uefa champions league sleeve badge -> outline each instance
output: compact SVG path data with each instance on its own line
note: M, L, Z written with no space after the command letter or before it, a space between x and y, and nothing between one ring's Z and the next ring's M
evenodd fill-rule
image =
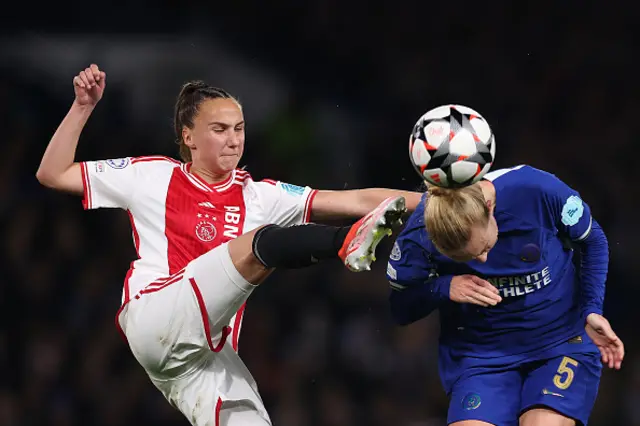
M573 226L577 224L583 215L584 211L584 206L582 200L578 196L572 195L566 201L562 209L561 216L562 223L567 226Z

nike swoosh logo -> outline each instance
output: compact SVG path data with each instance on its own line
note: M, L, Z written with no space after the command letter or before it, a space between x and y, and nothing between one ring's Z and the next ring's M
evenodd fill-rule
M560 397L564 398L564 395L550 391L546 389L543 389L542 392L544 395L548 395Z

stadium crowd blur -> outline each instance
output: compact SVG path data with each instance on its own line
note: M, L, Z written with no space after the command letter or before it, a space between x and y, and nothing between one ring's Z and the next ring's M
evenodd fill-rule
M605 371L590 425L640 425L640 368L635 305L640 296L637 250L637 148L631 148L640 115L630 17L589 6L554 11L482 1L467 9L438 2L424 15L411 7L386 10L362 2L308 1L304 11L293 2L242 1L216 6L169 8L168 2L140 22L133 18L144 12L144 4L130 3L127 15L114 21L116 10L107 9L101 19L66 27L40 19L3 28L14 35L2 39L0 74L0 112L3 133L0 188L3 278L0 287L0 426L105 426L151 424L158 426L188 424L155 389L113 327L124 275L134 254L126 213L106 210L84 213L79 198L51 192L39 186L34 175L47 142L72 101L71 76L93 61L108 73L107 90L80 142L78 160L150 154L177 156L171 127L172 101L183 81L200 77L240 95L248 120L245 164L256 179L271 178L328 189L382 186L415 189L420 183L407 157L408 134L419 115L438 104L453 102L469 105L485 115L497 135L497 168L525 163L553 172L582 193L609 237L612 258L604 312L627 345L627 357L620 372ZM336 262L300 271L275 273L249 300L239 350L255 377L276 426L445 425L447 401L439 382L437 366L437 315L404 328L394 326L385 305L389 290L384 274L390 242L386 242L372 274L349 274ZM210 16L251 9L238 21ZM210 45L219 49L205 59Z

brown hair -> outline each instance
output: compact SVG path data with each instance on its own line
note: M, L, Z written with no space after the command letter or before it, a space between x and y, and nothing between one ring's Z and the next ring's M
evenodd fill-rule
M184 127L193 128L194 123L194 119L198 113L201 104L208 99L232 99L240 105L238 100L223 89L211 86L200 80L187 82L183 85L175 103L174 112L174 129L176 136L176 142L179 146L179 151L181 159L185 162L191 161L191 152L188 146L184 142L182 135L182 131Z
M429 186L427 193L424 217L427 231L431 240L438 250L445 255L458 252L464 249L470 239L473 226L487 226L490 216L490 211L479 183L461 188L451 189L434 186Z

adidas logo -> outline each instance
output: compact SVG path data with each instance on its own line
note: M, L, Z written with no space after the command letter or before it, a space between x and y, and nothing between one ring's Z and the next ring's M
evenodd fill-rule
M198 206L207 208L211 209L215 209L215 206L210 202L202 202L198 203Z

